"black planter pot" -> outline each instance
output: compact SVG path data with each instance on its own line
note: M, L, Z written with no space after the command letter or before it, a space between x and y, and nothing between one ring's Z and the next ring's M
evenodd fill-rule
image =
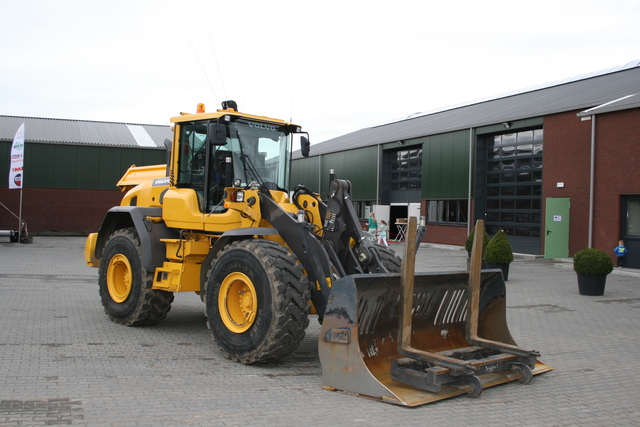
M580 295L595 296L600 296L604 294L605 287L606 281L606 275L588 275L577 273L577 275L579 290Z
M503 277L505 281L508 281L509 272L509 268L510 264L508 263L486 263L486 268L491 269L493 269L498 268L502 270Z

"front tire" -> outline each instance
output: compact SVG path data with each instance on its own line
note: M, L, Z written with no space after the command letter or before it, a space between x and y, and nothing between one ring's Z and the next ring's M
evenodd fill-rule
M156 324L165 318L170 309L174 293L152 289L153 281L153 273L145 270L142 265L142 257L139 237L135 229L131 228L117 230L110 236L104 249L99 271L99 291L102 304L106 313L112 321L129 326L148 325Z
M280 360L295 351L304 337L309 322L308 318L310 291L307 279L300 264L285 246L269 241L256 239L237 241L226 246L214 260L208 273L205 299L208 325L214 340L224 355L231 360L247 364Z

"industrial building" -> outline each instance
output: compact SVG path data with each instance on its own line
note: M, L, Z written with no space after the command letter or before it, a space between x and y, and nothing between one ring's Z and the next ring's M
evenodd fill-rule
M166 163L165 139L171 139L171 131L169 126L116 123L76 120L0 116L0 176L4 177L0 183L0 200L7 208L0 207L0 228L17 230L19 222L10 212L19 213L20 189L8 189L9 161L13 139L20 125L25 123L25 147L22 219L27 222L29 233L89 233L98 229L108 209L120 203L123 193L115 186L126 170L134 164L139 166Z
M586 247L598 247L611 253L621 238L628 247L627 266L640 268L640 175L636 172L640 159L640 60L623 66L424 114L419 114L379 126L370 127L314 145L308 158L294 157L292 183L303 183L326 195L329 187L329 170L334 169L337 176L353 182L353 200L361 218L366 219L370 211L375 211L378 219L388 219L393 234L401 235L401 218L416 216L427 226L426 242L463 245L474 220L483 219L490 235L504 228L515 252L544 255L551 258L567 257Z
M374 210L379 219L387 219L396 238L402 233L402 219L416 215L428 229L423 241L462 246L475 219L484 219L490 235L504 228L515 252L544 255L553 258L571 256L584 247L598 247L611 253L619 239L625 240L628 250L627 267L640 268L640 177L636 168L640 161L640 60L623 66L405 118L360 130L312 146L310 158L293 155L291 187L301 183L324 195L329 191L329 169L333 169L339 178L352 180L354 205L362 221ZM168 126L6 116L0 116L0 176L7 176L12 139L20 125L25 122L25 174L23 194L23 215L32 233L55 232L84 233L97 230L108 208L119 203L122 195L115 185L129 166L166 163L165 140L172 137ZM6 181L0 181L0 202L16 212L20 190L9 190ZM11 228L16 219L0 206L0 229Z

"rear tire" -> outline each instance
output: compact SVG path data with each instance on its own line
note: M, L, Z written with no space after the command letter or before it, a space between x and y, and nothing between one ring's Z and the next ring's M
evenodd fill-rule
M297 349L304 336L309 322L308 317L310 292L308 282L301 265L285 246L269 241L256 239L237 241L226 246L213 261L207 276L207 285L205 298L208 326L215 341L222 353L229 359L246 364L275 361L284 358Z
M386 247L382 245L376 244L374 247L378 254L384 267L391 273L397 273L401 271L401 266L402 262L401 258L397 257L392 249Z
M174 293L152 289L153 279L153 273L145 270L142 266L142 259L139 236L135 229L131 228L116 230L109 238L102 255L99 272L99 291L102 304L106 313L112 321L129 326L146 325L156 324L165 318L170 309Z

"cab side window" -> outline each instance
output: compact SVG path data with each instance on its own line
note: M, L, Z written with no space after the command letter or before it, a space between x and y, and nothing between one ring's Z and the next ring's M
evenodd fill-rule
M206 152L206 135L204 126L198 126L194 123L185 123L181 126L180 139L180 153L178 179L177 186L191 188L203 188L204 184Z

